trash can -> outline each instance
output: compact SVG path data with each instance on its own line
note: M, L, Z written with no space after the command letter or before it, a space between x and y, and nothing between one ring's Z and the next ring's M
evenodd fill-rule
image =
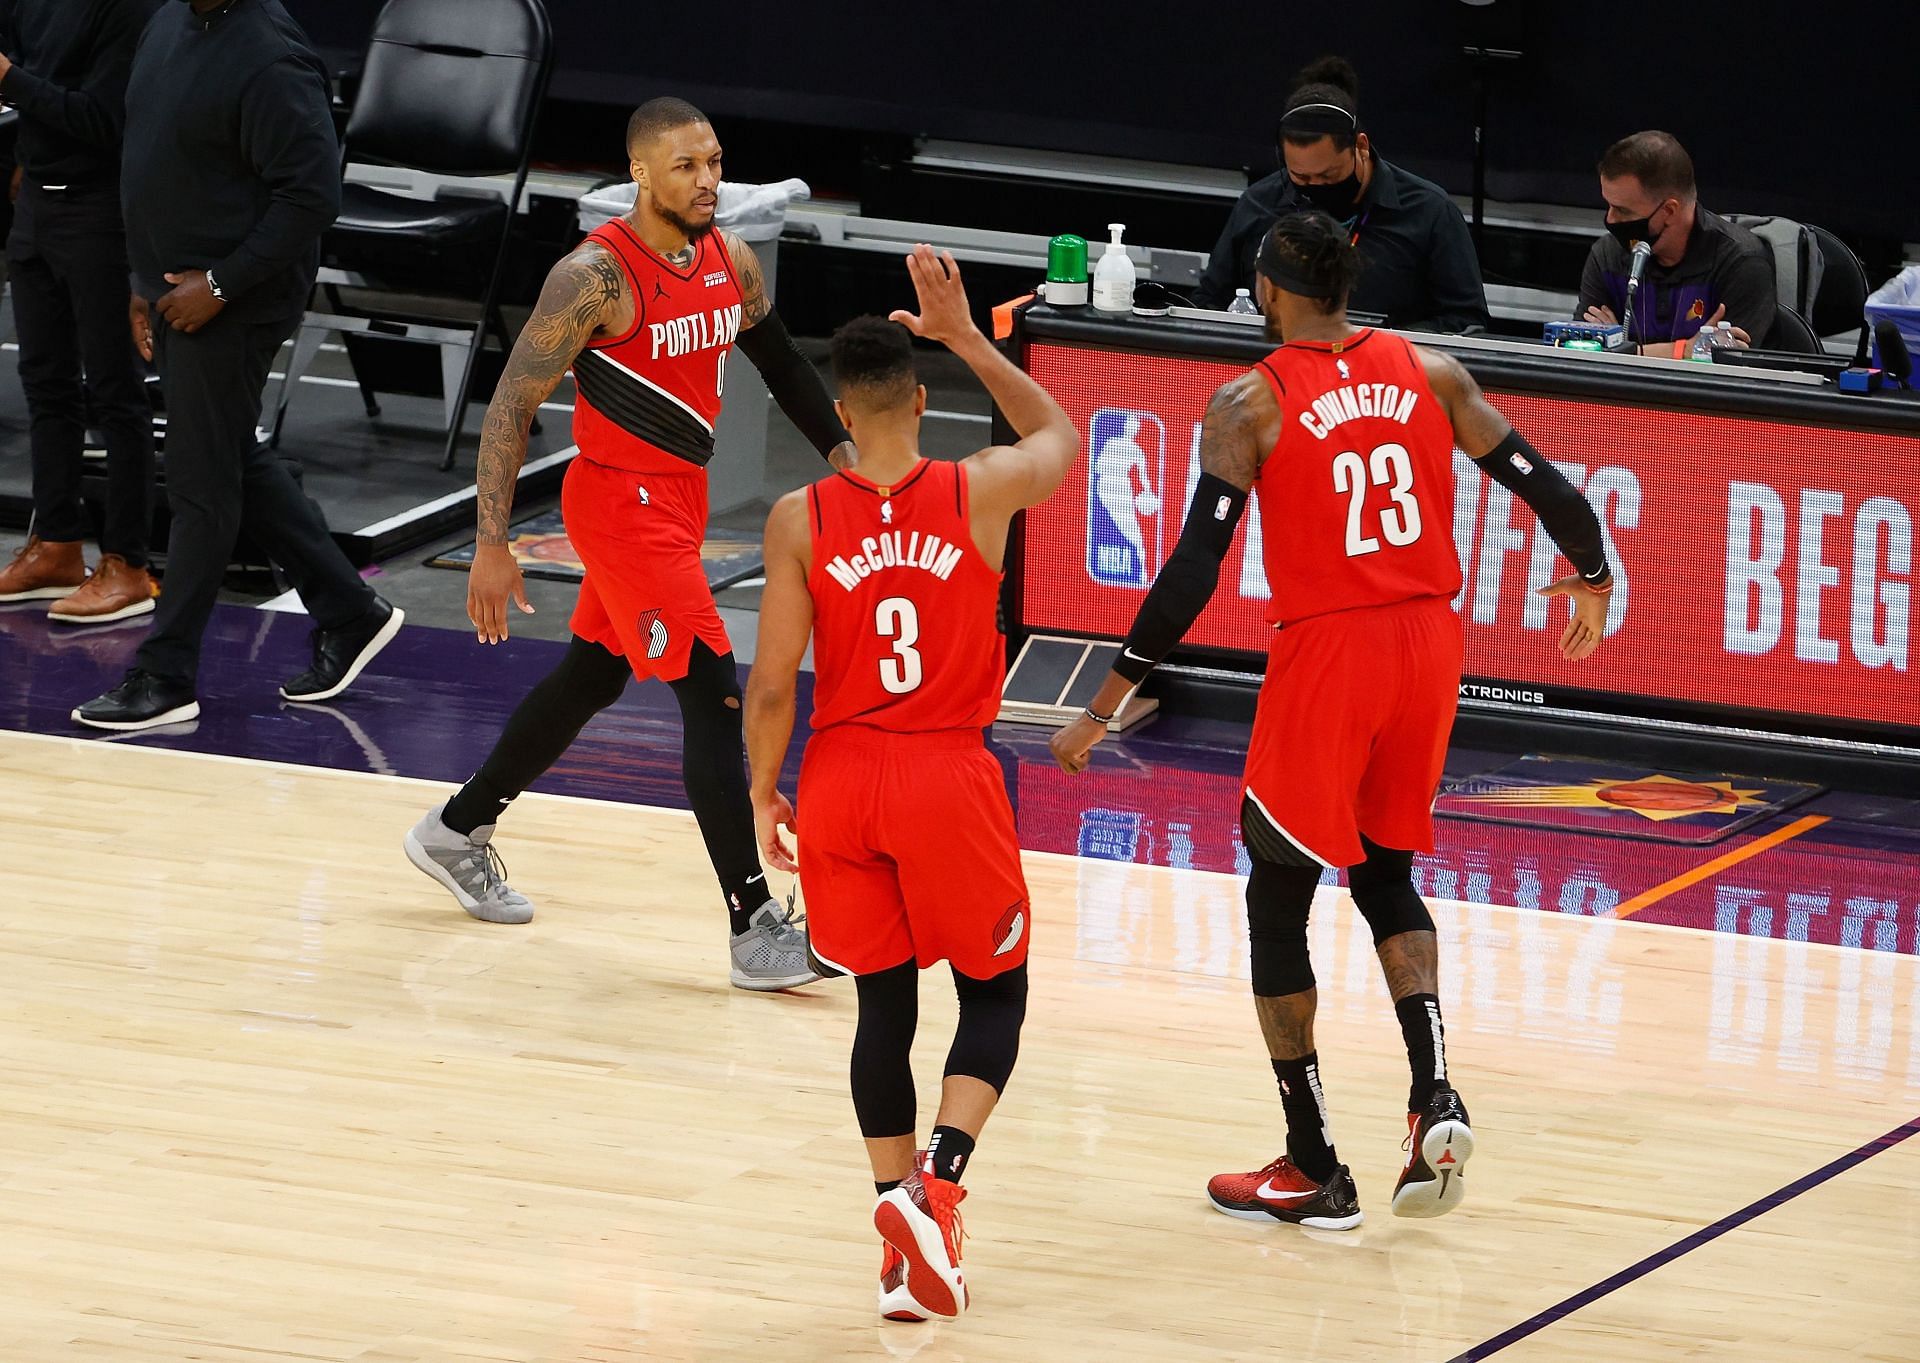
M769 394L757 370L747 361L728 363L723 406L715 431L716 454L708 467L710 509L717 514L762 500L769 501L791 489L769 487L766 465ZM770 301L776 297L778 243L790 202L810 197L809 187L799 179L763 185L720 183L716 222L752 244L761 261L765 289ZM583 233L632 210L638 187L630 182L589 192L578 201L578 218Z
M1871 326L1887 319L1894 322L1911 356L1920 358L1920 264L1907 267L1868 296L1865 306L1865 316ZM1877 337L1874 342L1874 362L1877 367L1882 363Z

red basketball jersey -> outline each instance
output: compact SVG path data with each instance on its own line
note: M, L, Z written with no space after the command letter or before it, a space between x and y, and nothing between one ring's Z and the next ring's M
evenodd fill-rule
M720 233L711 230L696 242L691 263L679 269L651 250L623 219L613 219L588 235L617 258L626 273L633 303L634 325L624 336L589 346L573 362L577 393L572 433L582 455L602 465L639 473L703 470L714 453L714 424L720 412L728 354L742 322L742 294Z
M1004 676L1004 642L997 619L1002 576L981 557L970 532L965 465L923 459L898 485L882 488L853 473L841 472L815 483L808 491L812 560L809 588L815 602L813 730L857 723L898 733L985 728L996 717Z
M1262 510L1265 569L1272 596L1266 618L1277 625L1338 611L1456 594L1463 583L1452 528L1454 488L1452 428L1410 343L1395 335L1365 329L1342 343L1300 342L1283 345L1256 367L1275 392L1283 415L1281 434L1255 480Z

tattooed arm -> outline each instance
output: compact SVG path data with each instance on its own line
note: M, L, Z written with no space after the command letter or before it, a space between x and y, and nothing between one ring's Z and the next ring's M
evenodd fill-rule
M480 642L497 643L508 637L506 605L510 595L522 612L531 613L518 566L507 548L511 510L518 473L525 457L529 426L540 405L548 398L577 355L596 334L616 334L632 307L622 267L604 248L588 242L563 259L550 272L536 306L515 343L488 409L482 432L476 472L478 541L470 579L468 612Z
M837 469L852 466L854 449L816 370L797 349L767 295L761 265L751 245L733 233L722 230L721 234L742 293L742 318L738 346L764 378L770 393L802 435Z

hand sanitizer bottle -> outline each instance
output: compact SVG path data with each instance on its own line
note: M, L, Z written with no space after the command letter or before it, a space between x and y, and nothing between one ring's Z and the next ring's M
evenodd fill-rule
M1096 311L1112 313L1129 313L1132 308L1136 274L1135 268L1122 243L1124 224L1109 224L1110 239L1094 271L1093 288L1093 305Z

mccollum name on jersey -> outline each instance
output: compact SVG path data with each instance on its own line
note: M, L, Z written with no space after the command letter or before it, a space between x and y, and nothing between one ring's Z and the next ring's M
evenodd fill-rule
M838 555L826 564L827 573L849 593L864 579L887 568L915 568L930 572L943 581L947 581L962 558L962 549L933 534L923 535L919 532L889 531L861 540L861 552L850 558Z
M1376 417L1407 424L1418 403L1419 394L1390 383L1360 383L1332 389L1313 401L1310 408L1299 413L1299 422L1315 438L1325 440L1340 424L1365 417Z
M653 359L674 358L704 350L731 345L739 332L743 305L734 305L650 324Z

